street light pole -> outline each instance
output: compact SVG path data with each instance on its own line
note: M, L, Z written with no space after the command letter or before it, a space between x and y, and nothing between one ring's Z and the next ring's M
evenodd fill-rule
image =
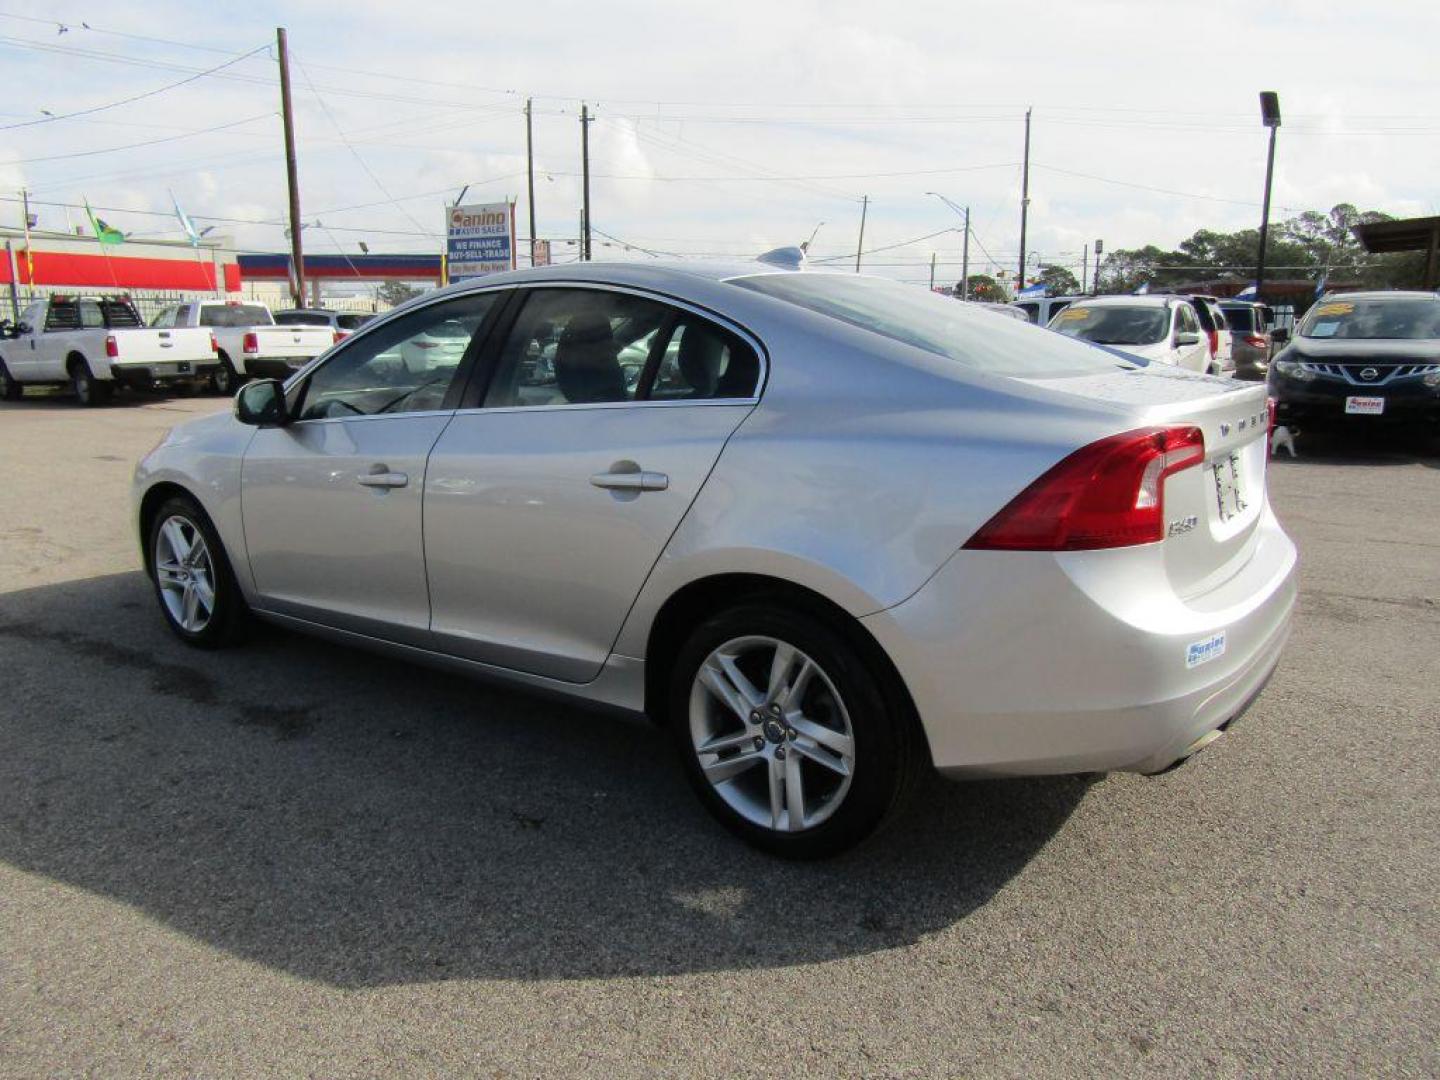
M1263 303L1263 296L1271 194L1277 130L1281 122L1278 93L1273 91L1260 92L1260 100L1263 124L1270 129L1258 255L1255 288L1256 300Z

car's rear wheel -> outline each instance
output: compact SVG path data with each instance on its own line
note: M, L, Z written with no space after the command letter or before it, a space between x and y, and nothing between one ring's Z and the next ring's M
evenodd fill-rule
M668 713L689 779L706 807L726 827L757 847L792 858L824 858L860 842L898 810L925 761L909 706L850 642L810 614L757 604L734 608L710 619L696 629L676 659Z
M94 407L104 404L110 400L113 390L113 385L106 381L96 379L91 371L87 361L78 357L71 360L69 370L71 381L71 388L79 404L85 407Z
M209 381L211 390L216 394L222 396L227 396L234 393L238 387L239 380L236 372L228 357L222 352L219 356L220 366L211 373Z
M202 510L190 498L178 496L167 500L151 518L148 552L149 569L162 613L173 632L188 644L212 649L235 639L247 619L247 609L218 536Z

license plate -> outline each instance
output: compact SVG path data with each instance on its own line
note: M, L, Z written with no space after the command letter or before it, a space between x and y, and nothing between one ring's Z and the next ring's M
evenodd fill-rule
M1351 396L1346 398L1345 407L1345 414L1364 415L1382 415L1384 411L1385 398L1377 396Z
M1241 485L1239 456L1233 454L1211 465L1216 487L1219 515L1222 522L1227 521L1243 512L1246 506Z
M177 362L175 366L176 373L187 374L191 372L191 362Z

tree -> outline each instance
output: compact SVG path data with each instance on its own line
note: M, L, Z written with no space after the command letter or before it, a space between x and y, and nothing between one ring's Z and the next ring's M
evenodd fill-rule
M968 277L968 294L970 299L981 302L1003 303L1007 301L1008 297L1003 287L993 277L983 274L973 274ZM962 294L962 285L957 283L954 294L958 299Z
M389 306L393 307L422 294L422 290L400 281L384 281L377 290L377 300Z
M1051 296L1062 296L1078 294L1080 290L1080 284L1072 272L1063 267L1054 265L1041 266L1040 281L1046 285L1047 294Z

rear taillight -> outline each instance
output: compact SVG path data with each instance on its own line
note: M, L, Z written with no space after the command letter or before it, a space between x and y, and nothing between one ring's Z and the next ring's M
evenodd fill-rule
M1212 329L1207 332L1209 340L1210 352L1212 357L1218 356L1219 344L1219 333L1217 329Z
M1277 423L1277 399L1273 397L1267 397L1267 416L1268 420L1267 433L1267 457L1273 445L1269 440L1269 436L1273 436Z
M967 549L1060 551L1111 548L1155 542L1164 538L1164 481L1168 476L1204 461L1204 435L1198 427L1145 428L1110 437L1077 450L1037 479L991 519L964 545Z
M338 329L333 331L332 340L332 345L340 343L345 336L345 332Z
M106 357L112 359L119 358L118 342L114 334L106 335L105 343Z
M213 332L210 333L210 345L213 353L219 354L219 349L218 340Z
M258 335L252 331L244 334L242 342L242 351L246 354L258 354L259 350L258 339Z
M1244 340L1247 344L1253 347L1260 348L1266 348L1269 343L1265 337L1258 335L1247 335Z

